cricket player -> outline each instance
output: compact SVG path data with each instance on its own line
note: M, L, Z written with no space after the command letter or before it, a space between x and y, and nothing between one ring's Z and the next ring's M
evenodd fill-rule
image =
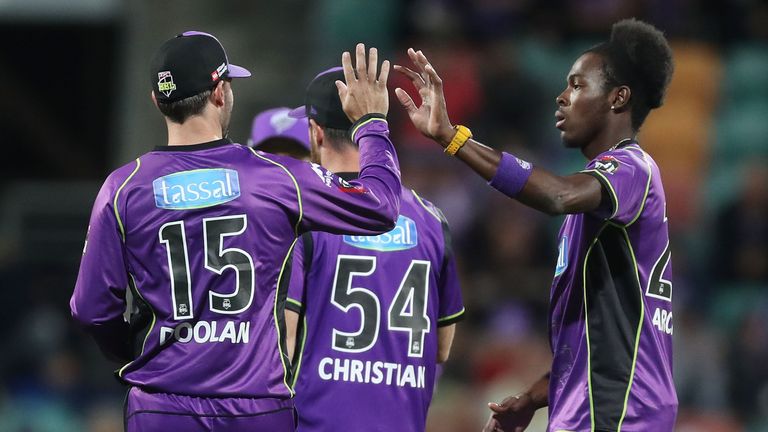
M401 191L396 153L389 139L385 116L389 108L386 86L390 63L384 61L379 75L376 48L371 49L366 63L365 46L357 45L354 71L349 53L342 54L342 64L351 80L337 83L342 105L352 124L349 136L360 146L360 177L351 186L331 173L287 157L269 156L226 139L233 102L231 79L249 77L248 70L230 63L220 42L210 34L190 30L163 43L151 64L152 99L167 121L168 145L159 146L109 175L95 200L77 282L70 303L73 316L89 331L106 354L125 363L115 375L130 386L124 410L127 431L295 431L291 366L286 352L284 313L290 264L288 258L298 236L312 229L359 235L374 235L392 230L398 217ZM126 321L127 296L131 299Z
M584 171L565 177L554 175L521 159L479 144L466 126L452 126L446 111L441 79L421 51L408 50L415 69L394 66L411 79L421 95L422 104L418 106L402 88L395 91L416 128L445 147L445 152L462 160L498 190L524 204L549 214L567 214L559 234L559 254L551 290L549 329L553 357L552 370L528 390L489 407L494 411L485 431L519 432L528 426L535 409L549 406L549 432L622 431L673 431L678 403L672 376L672 272L664 190L657 165L635 138L650 110L660 107L673 70L671 50L661 32L645 23L632 19L615 23L609 40L585 52L573 65L567 77L567 87L557 98L556 124L566 147L579 149L588 161Z
M292 157L301 160L310 161L310 146L307 120L294 118L289 116L290 109L286 107L279 107L266 110L257 114L252 122L251 135L248 141L248 146L264 152Z
M378 235L339 235L317 232L304 234L295 248L287 305L287 320L297 322L300 329L296 357L296 405L299 416L299 430L307 432L336 431L376 431L423 432L434 387L437 364L447 360L457 322L463 317L464 311L447 221L439 209L410 190L403 188L400 214L394 230ZM351 125L343 110L334 83L344 79L343 69L337 67L319 74L308 86L305 105L291 112L296 116L309 117L312 160L351 183L359 176L359 149L346 133Z

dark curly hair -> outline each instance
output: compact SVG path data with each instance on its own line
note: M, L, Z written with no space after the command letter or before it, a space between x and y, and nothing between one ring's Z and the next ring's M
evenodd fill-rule
M604 72L606 89L623 85L629 86L631 92L630 100L632 125L634 130L638 130L651 110L661 106L674 69L671 50L663 33L650 24L632 18L621 20L613 25L609 41L598 45L586 51L601 55L604 60Z

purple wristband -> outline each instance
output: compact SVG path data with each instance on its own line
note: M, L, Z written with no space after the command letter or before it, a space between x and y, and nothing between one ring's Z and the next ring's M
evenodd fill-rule
M508 196L514 198L518 195L525 185L532 172L533 168L532 164L526 161L520 159L504 151L495 175L488 183L489 185Z

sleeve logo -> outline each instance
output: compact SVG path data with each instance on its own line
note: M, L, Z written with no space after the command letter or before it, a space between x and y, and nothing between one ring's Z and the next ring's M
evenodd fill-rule
M230 169L217 168L215 169L203 169L178 172L158 178L153 181L153 187L156 207L171 210L183 210L209 207L222 204L240 197L240 190L238 172Z
M318 176L324 184L328 187L332 187L333 174L321 166L315 163L311 163L311 168Z
M619 161L615 157L611 156L603 156L596 160L595 168L601 171L605 172L609 174L614 174L618 170L619 166Z

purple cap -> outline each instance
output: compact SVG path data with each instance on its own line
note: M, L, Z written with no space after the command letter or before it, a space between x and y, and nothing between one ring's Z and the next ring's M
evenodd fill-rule
M295 141L308 151L310 150L308 120L305 118L300 119L289 116L290 108L284 107L280 107L263 111L255 116L252 125L251 136L248 142L248 146L256 148L266 140L272 138L287 138Z

